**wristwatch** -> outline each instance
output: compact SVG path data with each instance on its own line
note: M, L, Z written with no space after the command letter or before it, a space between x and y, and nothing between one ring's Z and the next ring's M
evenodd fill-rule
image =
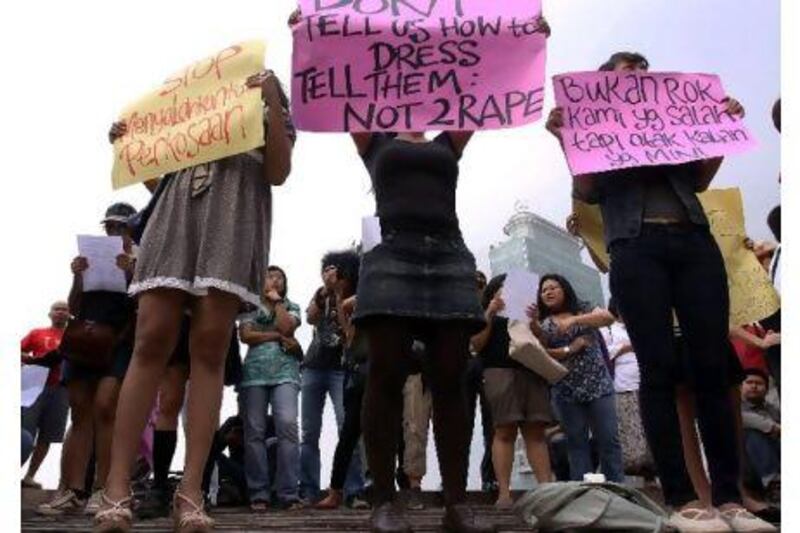
M568 345L563 348L563 352L565 356L569 356L571 352L570 346Z

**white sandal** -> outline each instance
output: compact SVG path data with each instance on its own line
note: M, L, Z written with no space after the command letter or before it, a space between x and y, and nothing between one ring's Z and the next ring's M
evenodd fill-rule
M732 531L739 533L770 533L779 531L776 527L754 515L742 507L736 507L719 512L722 518L728 523Z
M173 505L173 515L175 531L182 533L208 533L213 531L215 523L204 510L202 506L198 505L193 501L178 490L174 492ZM177 504L179 499L190 506L189 510L180 511Z
M133 517L131 509L132 501L132 495L117 501L113 501L103 492L101 499L101 506L95 515L93 533L126 533L131 531Z
M668 524L672 526L682 533L730 533L732 528L721 518L715 510L710 509L694 508L693 507L675 511L669 517Z

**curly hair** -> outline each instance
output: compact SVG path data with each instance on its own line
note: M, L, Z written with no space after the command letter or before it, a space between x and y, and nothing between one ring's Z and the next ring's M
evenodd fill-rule
M321 263L321 269L323 270L328 266L336 266L339 279L344 279L350 282L352 290L354 293L359 281L359 274L361 259L358 253L353 249L339 251L330 251L323 256Z

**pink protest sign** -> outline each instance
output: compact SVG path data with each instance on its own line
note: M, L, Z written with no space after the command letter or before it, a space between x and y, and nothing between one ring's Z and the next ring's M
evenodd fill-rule
M625 72L582 72L554 76L555 103L563 109L562 140L568 163L573 176L631 167L676 164L743 152L755 146L757 142L741 120L726 113L724 101L726 94L717 75L704 74Z
M468 130L507 128L530 123L541 117L546 55L544 35L538 21L542 0L506 0L489 2L485 0L301 0L302 19L293 29L294 41L292 93L293 117L298 128L310 131L385 131Z

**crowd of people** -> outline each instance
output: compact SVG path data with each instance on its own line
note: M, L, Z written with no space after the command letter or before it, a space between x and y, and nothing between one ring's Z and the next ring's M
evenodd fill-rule
M115 260L127 279L128 293L82 290L88 259L79 256L72 261L73 284L67 301L52 304L51 327L32 331L22 342L22 363L49 366L47 382L36 402L22 410L23 441L33 450L22 487L38 487L34 479L51 443L63 442L58 492L37 511L49 515L83 512L94 516L95 531L129 531L135 518L173 514L176 531L211 531L215 523L208 513L211 502L247 503L252 511L372 507L371 529L378 532L411 532L404 509L421 509L429 425L433 427L445 508L443 527L456 532L495 532L495 526L465 503L475 409L480 404L483 431L482 490L495 492L497 508L512 507L511 472L518 435L538 483L581 479L598 471L610 482L624 483L628 474L659 483L673 526L682 531L772 531L780 500L780 414L768 389L780 386L780 315L730 330L727 273L696 193L708 188L723 158L575 177L574 197L600 205L605 225L613 300L606 308L588 306L560 272L542 273L524 326L567 374L553 384L509 355L513 341L504 312L503 273L487 281L463 241L455 205L460 159L474 132L444 132L429 140L423 132L351 134L372 183L383 242L371 250L331 251L321 259L321 283L304 312L289 291L290 268L269 263L272 191L289 177L295 134L286 97L274 73L266 71L249 78L248 85L263 92L266 147L188 168L148 183L153 198L141 212L122 202L110 206L102 222L107 235L121 237L124 251ZM320 434L326 397L331 401L339 434L327 491L320 490ZM600 70L647 71L647 59L636 53L615 53ZM780 247L757 242L752 246L778 286ZM177 483L170 477L181 411L184 415L185 460ZM219 425L223 386L236 388L239 413ZM294 335L304 320L315 329L311 344L304 350ZM546 126L560 141L561 109L552 110ZM743 116L743 106L729 97L725 112ZM112 125L111 143L128 132L125 123ZM768 217L779 243L779 210ZM85 347L107 334L103 349ZM779 104L774 119L780 130Z

